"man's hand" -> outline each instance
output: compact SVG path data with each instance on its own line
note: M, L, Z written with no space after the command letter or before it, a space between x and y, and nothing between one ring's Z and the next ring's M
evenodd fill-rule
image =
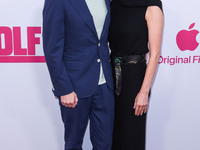
M75 92L73 92L67 95L61 96L61 102L63 106L71 108L75 108L78 102L78 100L77 96Z

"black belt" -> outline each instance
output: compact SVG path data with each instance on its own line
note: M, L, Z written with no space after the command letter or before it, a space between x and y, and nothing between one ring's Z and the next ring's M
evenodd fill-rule
M121 56L117 56L113 54L111 56L112 63L114 64L115 72L116 86L115 93L116 95L120 95L121 91L122 76L122 72L121 65L132 64L138 64L136 63L145 61L145 54L139 55L135 55Z

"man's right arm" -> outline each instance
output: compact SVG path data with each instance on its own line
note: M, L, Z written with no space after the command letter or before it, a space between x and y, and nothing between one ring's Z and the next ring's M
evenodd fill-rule
M55 96L60 96L67 95L71 93L72 94L74 90L69 77L63 61L62 58L63 56L65 36L65 29L64 18L65 14L64 13L64 9L63 0L45 0L45 3L43 13L43 44L45 57L48 68L51 78L53 85L53 91Z

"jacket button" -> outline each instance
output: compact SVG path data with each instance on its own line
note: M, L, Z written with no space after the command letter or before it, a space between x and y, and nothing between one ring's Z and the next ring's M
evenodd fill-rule
M102 61L99 59L97 59L98 64L100 62Z
M98 44L99 48L101 45L99 42Z

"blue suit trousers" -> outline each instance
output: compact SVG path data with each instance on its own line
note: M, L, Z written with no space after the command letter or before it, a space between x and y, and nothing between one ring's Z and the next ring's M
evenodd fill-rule
M95 91L90 97L82 98L79 99L78 104L74 109L72 108L68 108L64 106L63 106L60 101L61 114L65 129L65 150L82 150L82 145L84 136L88 123L89 119L90 121L90 136L91 142L93 146L93 150L111 150L112 144L113 129L114 117L114 100L113 89L109 88L107 84L102 84L104 85L99 85Z

